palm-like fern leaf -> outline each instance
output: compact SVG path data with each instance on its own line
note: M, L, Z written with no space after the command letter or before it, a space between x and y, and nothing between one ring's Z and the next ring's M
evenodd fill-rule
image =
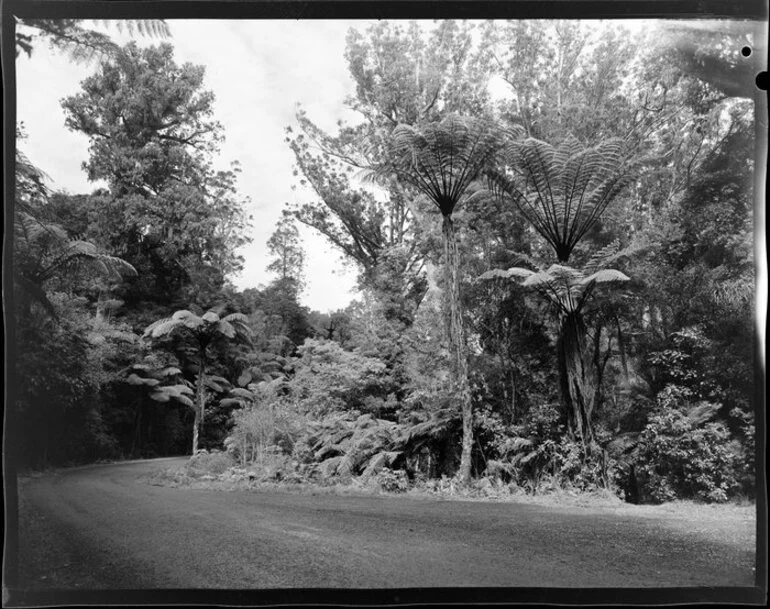
M230 394L240 398L253 401L255 398L254 393L246 389L240 388L230 388Z
M563 265L556 264L545 270L535 272L525 268L515 267L505 270L497 269L489 271L481 275L480 279L502 278L513 279L524 279L521 285L526 288L535 290L555 305L563 313L577 312L582 308L596 284L616 283L629 281L628 277L620 271L613 269L602 269L588 276L582 271Z
M106 27L114 26L120 32L126 31L129 35L134 36L138 35L140 36L154 38L167 38L171 35L169 25L163 20L149 19L145 20L139 19L127 19L123 20L96 20L95 22L101 24Z
M174 331L179 327L181 321L171 318L163 318L165 319L158 320L149 325L145 330L143 336L145 338L158 338L170 335Z
M608 140L590 148L585 148L571 135L555 147L545 142L532 138L510 144L506 148L502 168L487 171L492 190L500 198L513 201L528 221L554 249L560 262L565 262L576 245L596 222L607 207L634 178L633 164L626 163L622 155L623 143L617 139Z
M135 373L131 373L126 380L127 384L136 385L144 385L154 387L160 384L160 382L158 379L146 377L141 377Z
M580 280L580 283L585 286L593 284L604 283L610 283L630 281L630 278L620 271L613 269L602 269Z
M18 19L20 24L34 29L42 36L48 40L51 46L67 54L72 61L79 63L88 63L95 59L113 56L119 52L120 46L110 39L107 34L87 28L85 21L73 19ZM93 20L94 25L113 26L120 32L125 30L130 36L138 35L148 37L170 37L170 29L164 20ZM20 49L30 55L33 47L30 43L32 37L17 34L17 56Z
M137 276L136 270L131 264L120 258L101 253L95 245L89 242L78 240L68 242L42 276L44 280L49 279L60 271L65 269L71 272L94 271L98 274L108 278L119 280L126 276Z
M490 279L497 278L510 279L514 278L521 279L525 279L535 275L535 272L525 268L517 267L513 267L506 270L500 269L493 269L484 273L478 277L481 279Z
M180 385L173 385L159 386L150 394L150 398L156 401L164 403L169 401L170 399L174 399L190 407L194 407L194 402L189 398L194 394L188 386L179 384Z
M651 247L649 243L633 243L626 247L621 249L619 239L612 242L591 256L587 263L583 267L583 271L587 273L591 273L608 266L620 260L643 253Z
M444 119L421 128L401 124L393 130L389 144L389 160L382 165L374 168L370 176L389 181L395 175L405 181L430 198L444 216L450 215L469 186L497 153L501 145L499 131L488 121L466 118L451 114Z

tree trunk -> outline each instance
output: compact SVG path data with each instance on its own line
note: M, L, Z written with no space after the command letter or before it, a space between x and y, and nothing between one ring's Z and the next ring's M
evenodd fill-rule
M205 404L205 360L203 355L201 355L200 364L196 388L195 405L194 409L195 413L193 433L193 439L192 454L195 455L198 449L200 429L203 423L203 419Z
M581 443L585 457L589 456L593 437L591 418L594 405L595 387L595 371L585 349L586 329L581 314L572 312L562 318L560 326L558 350L561 392L566 413L568 429Z
M197 403L196 404L194 411L193 443L192 444L192 455L194 456L198 449L199 436L200 420L200 410Z
M623 384L627 389L630 385L630 381L629 370L626 355L626 351L625 340L622 331L618 315L615 312L614 319L617 330L619 352L621 360L623 372Z
M443 231L445 262L446 301L448 316L447 335L452 360L454 388L460 399L463 429L460 474L462 484L469 485L471 480L471 459L473 439L471 395L468 377L468 370L461 310L459 270L459 259L453 222L449 214L443 217Z
M140 395L137 402L137 408L135 417L134 434L131 450L131 456L135 458L138 456L138 450L140 449L141 445L142 405L142 399Z

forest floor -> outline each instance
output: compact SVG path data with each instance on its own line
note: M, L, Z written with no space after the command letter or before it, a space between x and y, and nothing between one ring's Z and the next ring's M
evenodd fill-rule
M298 492L261 488L222 490L160 486L149 482L157 472L184 464L184 459L160 459L62 470L19 480L19 588L34 596L35 591L143 589L393 589L444 587L630 588L754 586L755 575L756 514L754 506L678 504L635 506L619 503L565 505L552 496L506 501L464 500L406 493L398 495L330 492Z

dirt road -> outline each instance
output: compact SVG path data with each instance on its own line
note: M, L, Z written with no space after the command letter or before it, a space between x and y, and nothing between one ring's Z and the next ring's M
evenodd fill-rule
M370 496L363 497L246 491L228 492L152 486L144 480L152 471L173 466L182 461L163 459L73 469L21 481L20 574L22 588L107 589L429 588L434 587L635 587L754 586L754 523L721 528L698 522L688 524L664 518L646 518L595 508L550 508L534 505Z

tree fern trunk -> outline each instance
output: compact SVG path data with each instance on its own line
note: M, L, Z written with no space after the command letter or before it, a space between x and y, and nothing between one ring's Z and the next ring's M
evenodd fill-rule
M592 420L595 391L595 372L585 347L586 329L581 314L572 312L564 316L561 322L558 348L561 392L569 432L579 440L583 448L584 455L588 456L593 439Z
M193 456L198 451L200 429L202 425L205 405L205 362L204 355L201 355L199 366L199 371L197 380L195 406L195 414L193 434Z
M141 432L142 416L141 418L142 410L142 402L141 395L137 401L137 408L135 417L134 434L131 450L132 457L136 457L141 446Z
M192 451L192 455L195 455L198 449L199 436L200 420L200 411L198 406L196 402L196 406L194 410L194 417L193 436Z
M468 377L468 368L461 311L459 271L459 259L453 222L450 215L443 217L443 232L445 263L446 301L448 313L448 340L452 361L454 382L456 393L459 397L461 406L463 431L460 470L460 478L463 484L469 484L471 480L471 462L473 439L471 395Z

